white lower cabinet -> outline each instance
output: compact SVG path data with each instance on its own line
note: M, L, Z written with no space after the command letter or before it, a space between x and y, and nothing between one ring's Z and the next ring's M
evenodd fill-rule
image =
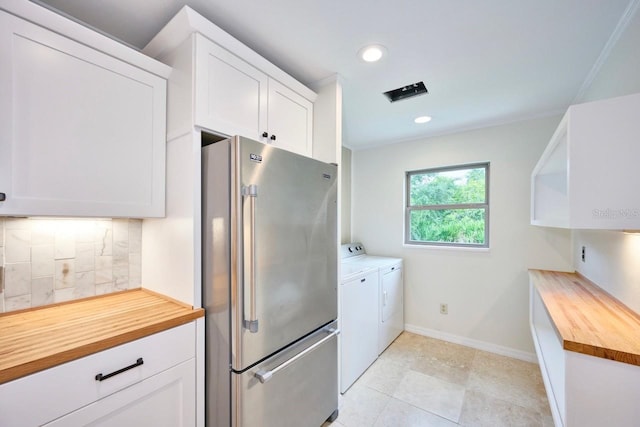
M39 425L64 426L166 426L195 426L196 407L195 390L196 373L195 360L196 334L195 321L47 369L0 385L0 427L30 427ZM102 373L102 382L96 377Z
M186 427L195 425L195 408L188 402L195 402L195 359L191 359L177 366L171 368L123 390L82 408L45 425L51 427L93 426L112 427L139 427L143 426L164 427Z

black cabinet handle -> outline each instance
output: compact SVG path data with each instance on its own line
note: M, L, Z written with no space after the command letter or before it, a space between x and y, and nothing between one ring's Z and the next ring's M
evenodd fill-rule
M276 135L271 135L270 139L273 141L277 140L276 139Z
M104 376L101 372L95 376L95 380L100 381L102 381L112 377L129 370L142 365L144 364L143 358L138 358L136 362L135 363L118 370L105 375Z
M366 280L366 278L363 278L359 281L362 283L364 283Z
M267 136L268 138L268 133L267 132L263 132L262 135L262 137L266 138Z
M1 192L0 193L0 202L3 201L7 200L6 199L6 194Z

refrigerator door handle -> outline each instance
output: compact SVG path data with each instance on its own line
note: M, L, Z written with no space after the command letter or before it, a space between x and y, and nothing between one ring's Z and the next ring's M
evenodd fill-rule
M245 254L245 258L248 262L249 268L249 308L249 315L247 316L245 311L244 319L243 323L244 327L252 333L258 333L258 321L256 311L256 244L255 245L256 221L255 215L256 209L256 200L258 193L257 185L253 184L242 187L242 196L248 200L250 217L249 220L250 227L249 236L249 252Z
M340 331L337 329L332 327L325 330L331 333L324 338L293 357L289 359L275 368L270 370L258 370L254 375L260 382L264 384L271 379L274 374L290 365L314 350L324 344L335 336L339 335Z

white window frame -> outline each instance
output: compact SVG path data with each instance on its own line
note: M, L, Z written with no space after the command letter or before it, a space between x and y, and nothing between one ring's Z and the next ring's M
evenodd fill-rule
M450 247L459 248L489 248L489 237L490 211L489 207L490 167L490 162L481 162L471 164L455 165L443 167L431 168L409 171L405 172L405 210L404 233L404 241L405 245ZM473 169L479 168L485 168L485 198L484 203L423 205L410 206L411 199L410 195L411 187L411 176L433 173ZM451 242L423 241L411 240L411 212L422 210L450 210L453 209L482 209L485 211L484 238L484 244Z

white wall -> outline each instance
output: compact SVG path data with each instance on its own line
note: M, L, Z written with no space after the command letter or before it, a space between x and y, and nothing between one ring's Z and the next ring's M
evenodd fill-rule
M410 329L430 335L437 335L467 343L485 344L497 351L527 358L533 351L528 322L528 268L567 270L571 269L571 233L566 230L540 228L529 225L530 177L532 169L560 120L559 116L546 118L353 152L352 236L354 241L363 241L369 253L402 257L405 261L405 322ZM403 245L403 209L405 172L409 170L477 162L491 162L490 205L490 251L480 251L407 247ZM439 303L449 304L449 315L439 315Z
M342 244L351 243L351 198L352 194L351 187L351 175L352 153L350 149L342 147L341 160L341 209L340 213L341 217L341 233L340 238Z
M611 231L575 231L573 253L577 270L640 314L640 235L632 235ZM640 39L640 12L637 11L604 63L581 101L590 101L640 92L640 57L639 53ZM583 264L579 259L581 246L586 246L586 259ZM638 191L636 183L629 183L629 191Z

